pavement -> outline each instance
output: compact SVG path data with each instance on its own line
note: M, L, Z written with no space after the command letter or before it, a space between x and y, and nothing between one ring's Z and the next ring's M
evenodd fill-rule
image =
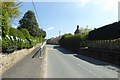
M104 78L118 78L118 72L115 70L114 70L107 68L107 66L112 67L110 68L115 67L110 64L105 62L104 62L88 57L84 56L79 54L79 55L77 54L62 48L60 46L52 45L47 45L47 64L45 78L97 78L101 79ZM110 80L115 80L113 79L107 79ZM116 67L115 69L117 69Z
M39 55L37 55L33 58L32 59L33 54L41 47L36 48L33 52L32 52L26 56L22 59L9 69L2 75L2 78L40 78L42 73L41 70L41 58L39 58Z

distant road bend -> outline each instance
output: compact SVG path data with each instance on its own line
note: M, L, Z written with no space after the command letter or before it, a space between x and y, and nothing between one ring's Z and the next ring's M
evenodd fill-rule
M101 61L97 60L87 57L81 55L73 54L73 53L58 46L52 45L47 45L47 66L46 71L47 71L45 75L46 78L118 78L118 73L117 71L106 68L106 66L110 66L109 64Z

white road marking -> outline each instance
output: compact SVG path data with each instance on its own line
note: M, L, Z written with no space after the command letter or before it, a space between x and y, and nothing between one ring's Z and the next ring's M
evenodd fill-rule
M87 71L93 75L98 78L102 78L101 77L91 71L80 65L79 64L80 67Z

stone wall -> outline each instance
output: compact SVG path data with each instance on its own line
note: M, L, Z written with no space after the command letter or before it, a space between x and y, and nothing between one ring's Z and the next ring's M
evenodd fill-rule
M87 47L91 49L95 49L106 50L119 51L120 53L120 37L119 39L109 40L95 40L89 41L85 41L82 43L81 43L80 47Z
M119 64L120 52L120 37L119 39L109 40L96 40L86 41L81 44L79 50L80 54L81 54L91 57L105 61L110 63L118 65Z
M96 49L81 49L80 48L79 53L84 55L87 56L101 60L107 62L114 64L119 67L120 67L120 63L119 65L120 61L119 63L120 55L120 53L117 51L104 50Z
M19 51L15 51L12 53L8 54L4 54L0 53L0 76L8 69L11 67L20 60L24 57L30 53L37 47L39 46L37 44L35 47L28 49L23 49Z

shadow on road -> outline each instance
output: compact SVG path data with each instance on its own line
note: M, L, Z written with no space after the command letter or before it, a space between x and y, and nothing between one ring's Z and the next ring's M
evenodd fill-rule
M92 57L87 57L80 54L78 54L74 55L74 56L80 59L88 62L92 64L99 65L103 65L101 66L105 65L109 65L109 64L96 59L90 58Z
M86 57L86 56L79 54L81 53L76 53L63 48L59 46L54 46L53 48L58 50L64 54L73 54L73 56L81 60L83 60L87 62L95 65L104 66L113 66L117 67L117 66L109 63L98 60L90 57Z
M59 46L54 46L53 48L58 50L64 54L76 54L74 52L70 51Z
M93 58L84 56L80 54L75 54L74 56L81 60L83 60L89 63L100 66L106 67L108 69L113 70L119 73L120 73L120 66L109 63L98 60Z

